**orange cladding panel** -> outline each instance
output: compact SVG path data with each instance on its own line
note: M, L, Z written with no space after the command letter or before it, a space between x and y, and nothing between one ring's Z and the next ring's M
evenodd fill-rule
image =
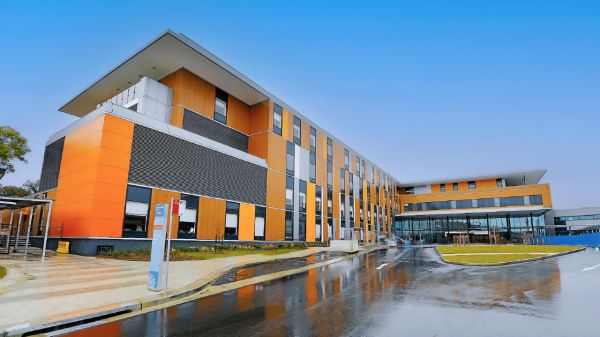
M281 241L285 239L285 212L284 210L267 207L266 212L266 220L265 239L268 241Z
M251 204L242 203L240 204L239 217L238 240L243 241L254 241L254 229L255 209L255 205Z
M198 239L211 240L222 239L224 235L225 220L226 200L215 199L206 197L200 197L200 206L198 218Z

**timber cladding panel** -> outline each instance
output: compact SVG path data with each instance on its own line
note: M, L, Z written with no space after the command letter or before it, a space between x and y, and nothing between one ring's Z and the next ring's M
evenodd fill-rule
M45 149L43 160L42 170L39 185L39 191L46 191L57 187L60 168L64 145L65 137L63 137L47 145Z
M266 189L267 169L258 165L236 158L137 124L134 129L133 141L129 174L129 181L133 183L165 189L174 190L200 195L261 205L266 205Z
M226 201L223 200L205 197L200 197L200 204L198 214L198 230L197 238L203 240L214 240L222 238L224 237L225 219Z
M266 218L265 239L268 241L283 241L285 238L285 211L280 209L276 209L268 207L266 210Z
M153 231L156 206L158 204L171 204L171 198L178 200L181 198L180 193L169 191L162 190L158 189L152 189L151 200L151 204L149 212L148 225L148 238L152 238ZM173 216L172 220L173 220L170 233L171 238L177 238L179 220L179 216ZM169 206L167 208L170 212Z

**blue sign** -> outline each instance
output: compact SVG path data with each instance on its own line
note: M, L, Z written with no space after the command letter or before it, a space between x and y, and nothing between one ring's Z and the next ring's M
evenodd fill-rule
M164 254L167 222L168 204L157 204L155 210L152 245L151 253L150 270L148 276L148 290L161 291L161 285Z

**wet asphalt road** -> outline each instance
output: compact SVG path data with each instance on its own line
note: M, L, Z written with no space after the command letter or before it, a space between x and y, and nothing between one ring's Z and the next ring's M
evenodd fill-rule
M600 298L600 252L590 249L584 252L538 262L502 267L465 267L441 264L432 249L412 249L406 252L400 250L378 251L275 281L246 287L68 334L67 336L362 336L512 336L570 336L600 336L599 320ZM255 273L261 273L261 266L235 272L242 278L250 277Z

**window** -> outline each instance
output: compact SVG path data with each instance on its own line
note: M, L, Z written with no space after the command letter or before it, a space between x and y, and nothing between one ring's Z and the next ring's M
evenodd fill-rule
M332 173L332 162L330 161L328 161L327 166L327 180L328 188L332 188L332 182L333 178Z
M446 190L446 185L444 184L440 184L440 192L445 192Z
M299 216L299 228L298 226L299 232L299 241L306 241L306 214L304 213L300 213Z
M231 240L237 240L238 238L239 207L239 203L231 202L226 202L225 226L225 234L224 239Z
M147 229L149 209L151 198L151 189L131 185L127 185L126 202L122 237L147 237Z
M374 166L371 165L370 175L371 183L374 184L375 182L375 171Z
M350 198L353 198L354 196L354 187L353 178L353 174L349 172L349 190Z
M286 145L286 153L287 151L286 160L286 173L293 176L294 175L295 159L295 146L292 142L287 142Z
M182 194L180 199L186 202L186 207L183 215L180 216L179 221L177 237L179 238L192 239L196 239L197 216L197 212L199 199L197 196Z
M500 198L500 206L504 207L507 206L523 206L524 204L524 197L522 196L516 196L512 197L504 197Z
M476 189L476 182L474 181L469 181L468 184L468 189Z
M285 217L285 240L290 241L294 240L293 239L293 212L287 211L286 210Z
M477 200L477 207L481 208L482 207L494 207L495 205L495 199L493 198L482 198Z
M320 186L316 186L315 208L315 217L316 233L315 237L317 241L321 241L322 215L322 190Z
M290 176L286 176L286 209L289 210L293 210L294 208L294 178Z
M360 177L360 159L357 155L355 158L356 158L356 162L355 166L356 164L355 174Z
M300 145L301 145L301 121L298 117L294 116L293 121L293 140L295 144Z
M501 178L497 178L496 181L496 186L499 187L503 187L503 180Z
M354 215L354 201L351 197L349 200L349 215L351 226L352 228L354 225L354 220L355 222Z
M451 205L450 201L435 201L433 202L427 202L425 206L426 206L427 210L440 210L451 209Z
M361 160L361 178L364 179L365 177L365 164L364 160Z
M333 195L331 190L328 190L327 193L327 214L328 218L331 218L333 214L332 209L333 211L332 204L332 195Z
M458 187L459 187L458 183L453 183L453 191L458 191Z
M309 178L310 182L315 183L316 181L316 154L314 153L310 153L309 162L310 160L309 173Z
M255 211L254 235L254 240L265 240L265 229L266 209L267 208L263 207L256 206Z
M341 226L342 227L346 227L346 223L345 221L346 217L345 208L345 195L343 194L341 194L340 205L340 216L341 222L340 220Z
M310 129L310 150L312 153L316 153L316 130L315 128L311 126Z
M328 138L327 139L327 160L331 162L332 160L332 139Z
M282 134L282 117L283 111L282 107L277 104L274 104L273 109L273 132L281 136Z
M340 191L343 195L345 192L345 171L342 167L340 170Z
M405 190L405 194L414 194L414 187L406 187Z
M543 203L542 195L529 195L530 205L542 205Z
M299 211L302 212L306 212L306 182L302 180L299 180Z
M214 115L214 119L224 124L227 124L227 108L228 94L221 90L217 88L216 91L215 100Z
M345 169L348 170L349 170L349 165L350 157L349 150L347 149L345 149L345 154L344 161Z
M464 200L456 200L456 208L458 209L471 208L473 207L473 203L471 199L468 199Z

